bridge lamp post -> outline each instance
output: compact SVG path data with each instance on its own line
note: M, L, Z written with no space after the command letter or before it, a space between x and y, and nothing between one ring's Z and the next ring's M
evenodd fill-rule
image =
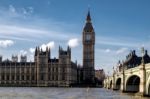
M124 61L122 61L122 74L121 87L121 91L124 92L125 90L125 75L124 71L125 73Z
M108 78L107 82L108 90L110 86L109 87L110 83L109 78L109 70L107 74Z
M113 75L112 86L113 84L112 89L116 89L116 85L115 82L116 84L115 79L116 72L114 66L113 69Z
M142 58L140 68L140 82L139 91L141 95L144 95L145 93L145 91L146 87L145 89L146 81L145 83L146 79L145 64L144 59L145 52L144 47L141 48Z
M142 57L142 61L141 62L143 67L144 65L144 56L145 52L144 47L141 48Z

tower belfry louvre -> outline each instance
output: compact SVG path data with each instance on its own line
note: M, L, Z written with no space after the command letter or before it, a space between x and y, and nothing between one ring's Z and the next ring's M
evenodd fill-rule
M86 83L94 83L95 70L94 69L94 55L95 57L94 53L95 47L94 48L95 42L95 34L91 19L90 12L89 10L88 13L89 14L87 14L85 26L84 26L82 35L83 37L82 36L83 50L83 81Z

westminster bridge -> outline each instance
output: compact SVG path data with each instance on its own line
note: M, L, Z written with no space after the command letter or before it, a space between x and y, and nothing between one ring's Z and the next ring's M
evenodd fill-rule
M142 57L137 57L135 53L135 51L133 51L127 56L127 60L121 64L120 62L115 71L115 68L112 76L107 76L105 80L104 81L104 87L110 89L123 91L121 92L133 92L139 95L145 96L150 96L150 58L146 50L145 52L143 47L142 50ZM135 65L136 63L136 67Z

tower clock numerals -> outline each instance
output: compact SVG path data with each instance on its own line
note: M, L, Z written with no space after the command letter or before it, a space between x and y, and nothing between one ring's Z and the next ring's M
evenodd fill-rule
M86 40L90 40L91 39L91 35L89 34L86 35Z

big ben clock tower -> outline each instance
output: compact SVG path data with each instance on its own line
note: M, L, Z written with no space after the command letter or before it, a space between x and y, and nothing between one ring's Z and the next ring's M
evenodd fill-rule
M95 42L95 34L94 29L92 25L90 13L90 12L89 10L87 15L86 22L86 23L84 27L82 36L83 36L82 40L83 44L83 79L84 83L90 84L94 83L95 72L94 65L94 57L95 59L94 55L95 57L94 53L95 47L94 48Z

